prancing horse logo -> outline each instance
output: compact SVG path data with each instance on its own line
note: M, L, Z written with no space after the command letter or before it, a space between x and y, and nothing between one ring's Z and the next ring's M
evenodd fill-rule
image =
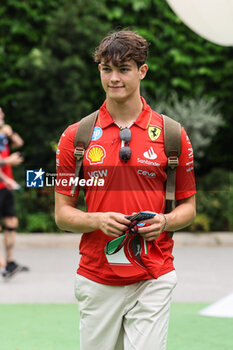
M149 126L148 131L149 138L153 141L157 140L161 134L161 128L160 128L156 126Z

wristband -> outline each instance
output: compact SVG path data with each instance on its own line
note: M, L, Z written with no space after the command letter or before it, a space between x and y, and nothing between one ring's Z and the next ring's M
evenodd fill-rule
M162 231L163 232L166 230L168 222L167 223L167 218L165 214L161 213L159 214L163 216L165 221Z

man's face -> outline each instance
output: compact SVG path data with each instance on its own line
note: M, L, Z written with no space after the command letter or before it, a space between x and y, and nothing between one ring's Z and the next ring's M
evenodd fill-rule
M139 93L140 95L140 82L145 76L148 68L146 64L143 65L139 68L134 60L130 60L122 63L118 66L114 66L111 62L102 62L99 66L100 74L101 78L101 82L106 94L107 99L112 99L118 102L123 102L129 99Z

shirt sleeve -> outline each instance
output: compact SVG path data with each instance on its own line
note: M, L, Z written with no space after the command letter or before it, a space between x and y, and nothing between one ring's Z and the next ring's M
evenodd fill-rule
M74 156L74 137L78 126L78 122L68 127L63 133L60 138L57 149L56 156L56 168L57 174L55 187L55 191L59 193L71 196L71 190L73 185L75 170L76 163L76 159ZM79 192L78 185L76 192L74 196L78 196Z
M194 168L194 158L193 149L189 137L183 127L181 130L181 153L179 159L179 164L176 171L176 200L184 199L190 197L196 193L195 179Z

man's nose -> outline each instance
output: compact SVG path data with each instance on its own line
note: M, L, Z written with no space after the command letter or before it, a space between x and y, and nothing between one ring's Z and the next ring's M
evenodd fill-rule
M115 83L113 82L119 82L120 80L119 73L116 71L112 71L111 78L111 82Z

